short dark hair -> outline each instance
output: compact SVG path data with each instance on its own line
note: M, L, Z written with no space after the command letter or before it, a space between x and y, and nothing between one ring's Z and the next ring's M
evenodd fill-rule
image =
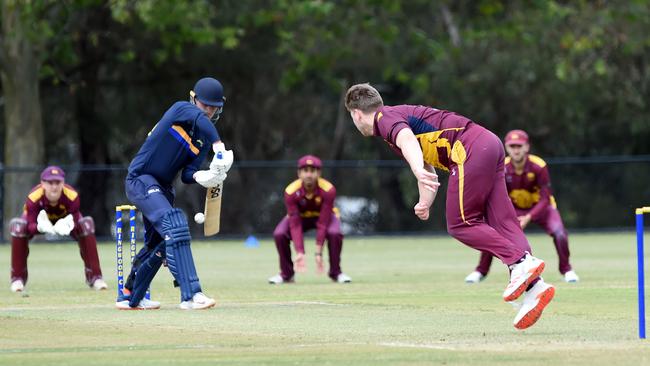
M365 113L369 113L374 112L384 105L382 98L378 91L368 83L363 83L354 85L348 89L345 99L345 106L347 110L358 109Z

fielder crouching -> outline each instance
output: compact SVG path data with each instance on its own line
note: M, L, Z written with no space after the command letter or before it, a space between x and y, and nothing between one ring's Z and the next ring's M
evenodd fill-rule
M70 236L78 242L81 257L84 263L84 271L87 285L96 290L103 290L108 287L102 277L96 242L94 220L89 216L83 217L79 210L80 206L79 194L69 185L65 184L65 173L59 166L50 166L41 172L41 183L33 188L28 195L24 207L24 211L21 217L10 220L11 244L11 292L23 292L28 279L27 259L29 252L28 242L38 233L65 236Z
M317 156L307 155L298 160L298 178L286 187L284 197L287 213L274 230L274 238L279 257L280 273L267 279L270 284L279 284L294 281L295 272L306 272L304 240L303 232L312 229L316 229L316 243L315 258L317 272L324 273L323 258L323 248L327 240L329 259L329 267L328 276L334 281L340 283L351 283L351 278L341 271L340 265L343 242L343 235L340 228L340 221L338 217L338 211L334 206L336 195L336 190L333 184L321 177L322 162ZM292 240L294 244L296 253L295 270L291 257L292 252L290 245Z

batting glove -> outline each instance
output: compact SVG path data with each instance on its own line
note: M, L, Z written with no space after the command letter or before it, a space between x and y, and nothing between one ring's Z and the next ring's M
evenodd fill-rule
M227 175L225 172L221 173L218 173L212 170L201 170L194 173L194 178L196 182L204 187L209 188L214 187L222 183L226 179Z
M59 220L53 226L54 231L57 235L64 236L68 236L73 229L75 224L74 225L74 220L72 215L70 214Z
M54 227L50 220L49 219L45 210L41 210L38 215L37 218L37 229L40 233L47 234L55 234Z
M231 149L230 150L216 151L213 159L210 165L210 169L218 173L227 173L231 167L233 163L234 159L234 155Z

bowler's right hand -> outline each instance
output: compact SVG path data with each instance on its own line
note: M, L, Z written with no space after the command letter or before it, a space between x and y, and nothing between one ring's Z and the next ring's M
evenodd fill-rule
M432 192L437 192L437 190L440 185L437 174L430 172L423 167L413 170L414 175L418 181L418 183L423 185L427 189Z

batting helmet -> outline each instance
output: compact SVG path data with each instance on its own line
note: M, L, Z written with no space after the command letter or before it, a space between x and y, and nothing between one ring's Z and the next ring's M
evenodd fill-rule
M209 77L205 77L197 81L193 89L195 98L201 102L206 105L217 107L223 106L225 99L223 95L223 88L220 82L213 78Z

